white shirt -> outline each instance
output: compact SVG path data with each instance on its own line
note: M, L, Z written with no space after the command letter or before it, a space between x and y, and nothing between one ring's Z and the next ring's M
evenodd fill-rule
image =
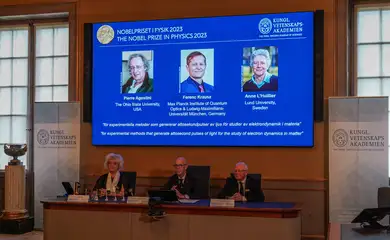
M178 180L181 180L183 185L185 181L186 173L183 177L179 177L178 175ZM189 199L189 196L186 194L184 195L185 199Z
M138 86L135 86L136 82L134 79L131 88L130 86L128 93L136 93L138 89L142 86L142 83L138 84L136 85Z
M180 180L182 180L183 185L185 180L186 174L182 177L180 177L178 176L179 181Z
M246 201L245 194L246 179L246 178L242 180L242 181L237 181L238 187L238 191L240 194L240 189L241 191L240 186L240 182L241 182L244 190L243 193L244 191L244 195L242 200L245 201Z

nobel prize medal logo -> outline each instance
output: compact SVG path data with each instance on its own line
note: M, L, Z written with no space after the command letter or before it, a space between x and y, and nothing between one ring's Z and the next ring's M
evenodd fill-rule
M115 33L113 28L111 26L107 25L104 25L100 27L97 32L97 38L99 42L103 44L107 44L111 42L114 38Z
M261 19L258 26L260 33L265 34L269 34L271 32L272 28L272 21L268 18L265 18Z
M334 131L332 138L332 140L335 146L340 147L345 147L348 142L348 133L343 129L336 129L338 130Z

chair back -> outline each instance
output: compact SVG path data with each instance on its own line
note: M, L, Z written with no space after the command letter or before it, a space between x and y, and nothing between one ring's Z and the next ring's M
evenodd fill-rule
M197 187L196 191L199 198L206 199L210 198L210 166L199 166L189 165L187 169L188 175L189 173L192 177L196 178L197 182L196 187Z
M123 176L123 180L124 179L128 182L130 183L130 188L132 188L132 193L135 194L136 190L136 184L137 172L122 172Z
M257 183L260 185L260 189L262 189L262 175L258 173L251 173L249 174L248 172L248 176L253 179L259 182Z
M261 179L262 175L261 174L253 173L248 173L248 176L253 179L257 181L260 181L261 183Z
M390 187L382 187L378 188L378 208L389 208L390 206Z

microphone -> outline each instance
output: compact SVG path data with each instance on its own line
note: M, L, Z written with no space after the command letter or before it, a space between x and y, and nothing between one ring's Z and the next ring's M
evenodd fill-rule
M153 218L153 219L157 220L160 218L164 217L166 214L164 210L162 209L161 208L162 199L159 197L150 197L148 203L148 208L149 206L148 212L148 216Z

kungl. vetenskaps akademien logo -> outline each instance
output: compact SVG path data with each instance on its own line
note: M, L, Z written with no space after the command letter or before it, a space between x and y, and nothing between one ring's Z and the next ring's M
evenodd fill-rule
M261 19L258 25L258 28L261 34L269 34L271 32L272 28L272 21L268 18L265 18Z
M40 129L37 134L37 140L40 145L44 145L48 144L50 138L49 133L48 131L44 129Z
M338 129L334 131L332 138L332 140L335 146L339 147L343 147L347 145L348 141L348 133L343 129Z

